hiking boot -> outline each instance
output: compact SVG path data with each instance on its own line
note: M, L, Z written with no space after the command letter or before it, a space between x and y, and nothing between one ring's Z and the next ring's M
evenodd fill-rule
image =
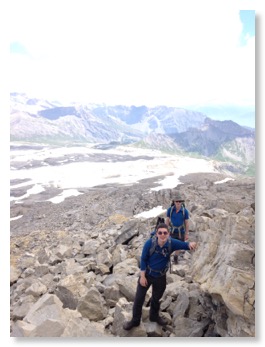
M167 325L167 321L163 318L159 316L156 318L151 318L150 316L150 321L153 322L155 322L162 326L163 326Z
M132 328L140 325L140 323L137 323L131 320L132 321L128 321L123 324L123 329L126 330L131 330Z
M174 264L178 264L178 255L174 255Z

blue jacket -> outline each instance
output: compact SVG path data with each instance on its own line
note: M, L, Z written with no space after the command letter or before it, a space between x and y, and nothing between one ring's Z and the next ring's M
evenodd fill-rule
M141 271L146 271L146 273L154 277L162 276L161 275L160 271L164 272L166 268L167 269L170 258L169 249L169 244L168 240L162 248L157 244L154 252L150 257L149 252L152 244L152 240L150 237L145 243L142 252L140 266ZM183 242L179 240L175 239L171 239L171 253L177 250L189 250L189 242Z

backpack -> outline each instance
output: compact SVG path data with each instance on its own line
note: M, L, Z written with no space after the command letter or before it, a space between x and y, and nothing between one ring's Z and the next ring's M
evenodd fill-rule
M155 234L156 233L157 227L160 223L165 223L165 219L162 217L158 217L157 220L156 225L154 229L150 234L151 239Z

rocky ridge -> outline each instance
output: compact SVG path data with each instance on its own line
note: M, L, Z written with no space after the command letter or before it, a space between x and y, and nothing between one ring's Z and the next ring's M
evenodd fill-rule
M11 266L10 280L11 312L11 336L38 337L138 337L255 337L255 182L253 178L236 179L221 183L225 177L220 174L191 174L180 178L182 184L174 189L165 189L158 191L150 191L157 183L158 177L141 181L137 184L125 186L112 185L83 190L83 194L76 197L69 197L59 204L38 201L37 195L18 206L11 206L11 214L23 214L23 218L11 222L10 254ZM139 264L142 248L157 218L135 218L135 215L158 206L168 207L175 189L186 196L186 205L190 212L190 239L199 242L196 252L185 252L178 265L172 265L172 273L168 273L168 283L161 305L161 313L169 324L163 328L148 320L150 292L148 293L143 311L143 319L140 326L128 332L122 329L122 323L131 317L132 307L139 271ZM50 191L51 196L57 195L57 191Z
M223 162L231 173L254 175L255 169L255 129L247 128L236 123L231 120L221 121L210 119L207 115L196 111L173 107L159 106L151 108L144 106L139 107L118 105L114 106L74 103L70 105L61 105L57 102L52 102L29 97L25 94L11 93L10 98L10 136L12 141L22 141L66 145L70 143L82 144L91 143L107 146L111 143L115 145L129 145L144 148L158 149L168 153L183 154L190 156L208 157ZM233 111L230 116L233 120Z

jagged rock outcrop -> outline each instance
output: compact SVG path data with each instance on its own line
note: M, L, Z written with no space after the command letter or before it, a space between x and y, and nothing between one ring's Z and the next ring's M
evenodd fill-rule
M60 204L40 203L34 209L26 208L25 225L21 219L11 223L10 257L11 336L36 337L83 337L137 337L141 336L156 337L255 337L255 179L238 179L220 183L224 176L217 174L192 174L181 178L183 183L176 188L149 192L154 180L144 180L139 184L128 187L107 186L87 191L82 195L69 198ZM172 193L177 189L186 196L186 205L190 212L190 239L199 242L195 252L185 252L177 265L172 265L172 273L168 275L168 284L161 303L161 314L169 324L163 328L149 321L149 300L152 293L148 292L143 310L142 324L129 332L122 329L122 323L131 317L133 300L139 273L139 264L142 247L157 218L141 219L134 217L139 213L160 205L165 209L170 205ZM43 215L50 212L51 224Z

